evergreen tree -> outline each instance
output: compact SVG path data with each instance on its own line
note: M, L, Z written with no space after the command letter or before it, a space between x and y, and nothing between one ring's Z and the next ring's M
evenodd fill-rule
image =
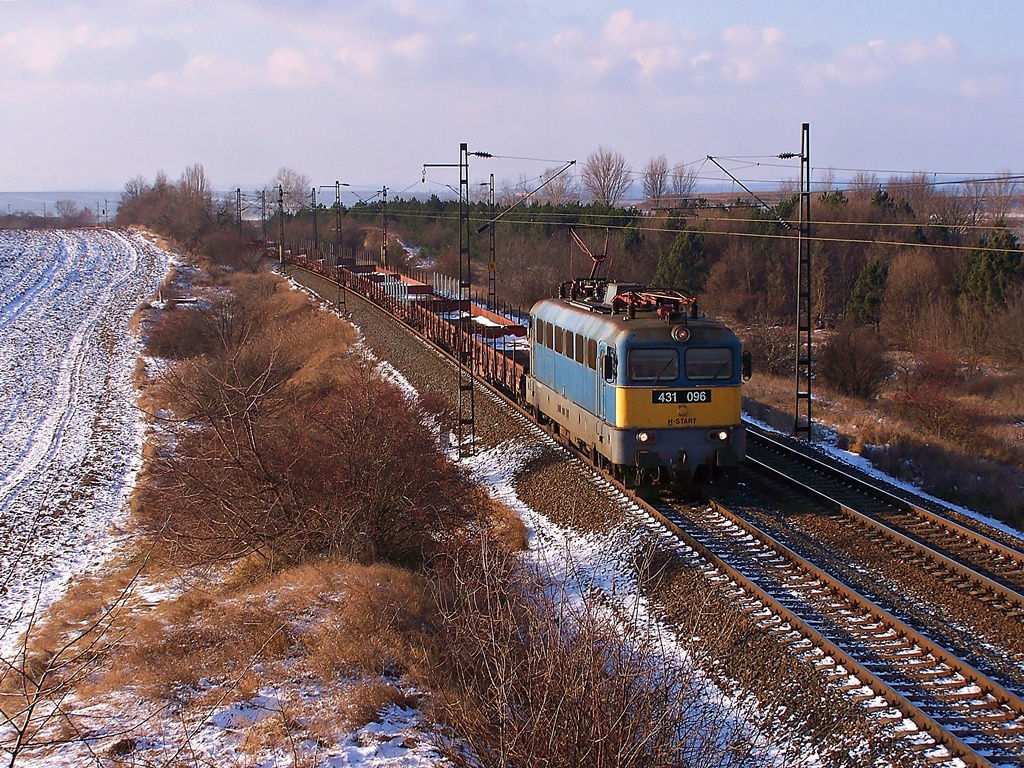
M861 324L870 324L877 329L881 318L881 307L888 275L888 267L878 260L874 260L865 267L858 278L853 288L846 312Z
M652 282L652 287L670 290L677 290L690 295L697 295L702 291L709 273L708 256L702 232L687 229L679 233L668 252L661 255Z
M1004 229L982 240L978 247L967 252L956 274L955 291L963 301L985 310L993 310L1005 306L1008 291L1015 282L1024 280L1024 264L1019 241L1010 231Z

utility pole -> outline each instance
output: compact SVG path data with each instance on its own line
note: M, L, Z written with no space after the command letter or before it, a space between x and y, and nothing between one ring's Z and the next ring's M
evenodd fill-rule
M381 257L381 265L387 269L388 244L387 221L386 209L387 201L387 186L382 186L381 211L381 224L382 234Z
M313 232L314 244L317 251L319 250L319 244L317 220L318 217L317 212L316 187L314 186L311 190L311 206L313 218Z
M488 291L487 308L493 312L497 312L496 291L496 252L495 229L495 185L494 174L491 173L489 182L489 221L488 225L489 235L488 280Z
M812 441L811 391L812 371L812 309L811 305L812 287L811 256L811 215L809 123L803 123L800 159L801 170L800 217L798 243L797 301L796 307L797 329L795 386L796 390L796 405L793 435Z
M284 253L283 243L284 239L284 214L283 191L283 185L279 185L279 197L278 201L279 215L279 240L278 244L279 256L279 263L283 265L284 261L283 257Z
M460 184L459 188L460 208L459 288L458 305L460 331L458 335L459 383L459 456L472 456L475 452L475 391L474 342L472 334L471 273L470 248L469 194L469 155L467 142L460 143ZM464 310L469 317L462 316Z
M457 310L459 314L459 332L456 337L456 355L459 371L457 439L460 458L472 455L475 451L475 404L474 399L475 357L472 324L470 242L469 161L469 155L486 158L494 157L490 152L469 152L466 143L461 143L458 167L460 174L459 199L460 205L460 235ZM456 167L451 163L430 163L423 166L424 180L427 167Z
M336 198L335 204L336 212L336 235L335 239L336 257L336 263L340 263L341 253L341 221L340 182L336 180L335 184Z
M264 252L266 252L268 243L267 220L267 212L266 189L261 190L261 227Z
M237 235L240 240L242 237L242 194L240 188L236 188L236 199L235 203L236 207L236 225Z

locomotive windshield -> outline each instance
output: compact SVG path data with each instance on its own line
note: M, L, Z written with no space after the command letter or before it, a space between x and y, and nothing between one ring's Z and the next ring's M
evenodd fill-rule
M671 381L677 379L679 375L679 361L677 351L673 349L648 349L638 348L629 350L627 354L627 372L630 379L636 381Z
M685 373L687 378L691 380L725 380L732 379L734 367L734 354L731 348L719 347L721 348L690 348L685 351Z

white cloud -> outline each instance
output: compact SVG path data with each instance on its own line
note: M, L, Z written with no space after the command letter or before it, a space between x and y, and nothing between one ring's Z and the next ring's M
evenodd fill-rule
M390 50L402 58L409 60L421 59L430 45L430 39L425 33L416 33L399 39L390 46Z
M9 32L0 37L0 49L4 60L27 72L40 76L51 75L58 71L72 54L79 51L98 51L124 49L135 45L137 37L133 31L123 28L100 28L86 24L80 24L73 27L64 29L55 26L41 27L31 27Z
M906 72L928 66L953 64L959 57L959 49L953 39L945 35L939 35L930 40L924 41L913 38L905 40L894 41L883 39L873 39L859 45L848 47L814 69L826 79L850 85L866 84L873 81L893 79Z
M279 88L309 88L329 78L330 72L317 51L307 51L288 46L278 48L269 55L266 62L266 75L269 83Z
M792 62L788 61L785 36L781 30L775 27L756 29L746 26L734 26L724 30L721 37L721 49L715 58L719 63L719 70L723 78L729 81L744 83L764 79L772 69L792 67Z
M260 75L259 70L236 60L213 54L202 54L191 58L178 71L166 70L155 73L145 81L146 87L153 90L175 92L189 97L202 96L210 97L244 89L258 84Z
M965 78L958 84L958 93L965 98L972 100L988 100L1000 98L1011 92L1011 84L1005 76L1001 75L975 78Z

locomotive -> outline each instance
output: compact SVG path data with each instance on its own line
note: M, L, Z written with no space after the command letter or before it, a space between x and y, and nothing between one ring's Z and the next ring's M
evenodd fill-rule
M621 283L593 277L563 283L558 298L536 302L530 313L530 365L525 384L527 404L537 421L566 438L594 462L629 487L695 487L732 482L738 464L745 458L746 434L741 419L741 381L750 377L750 353L742 353L739 338L720 321L699 316L696 300L674 291L652 291L642 285Z

